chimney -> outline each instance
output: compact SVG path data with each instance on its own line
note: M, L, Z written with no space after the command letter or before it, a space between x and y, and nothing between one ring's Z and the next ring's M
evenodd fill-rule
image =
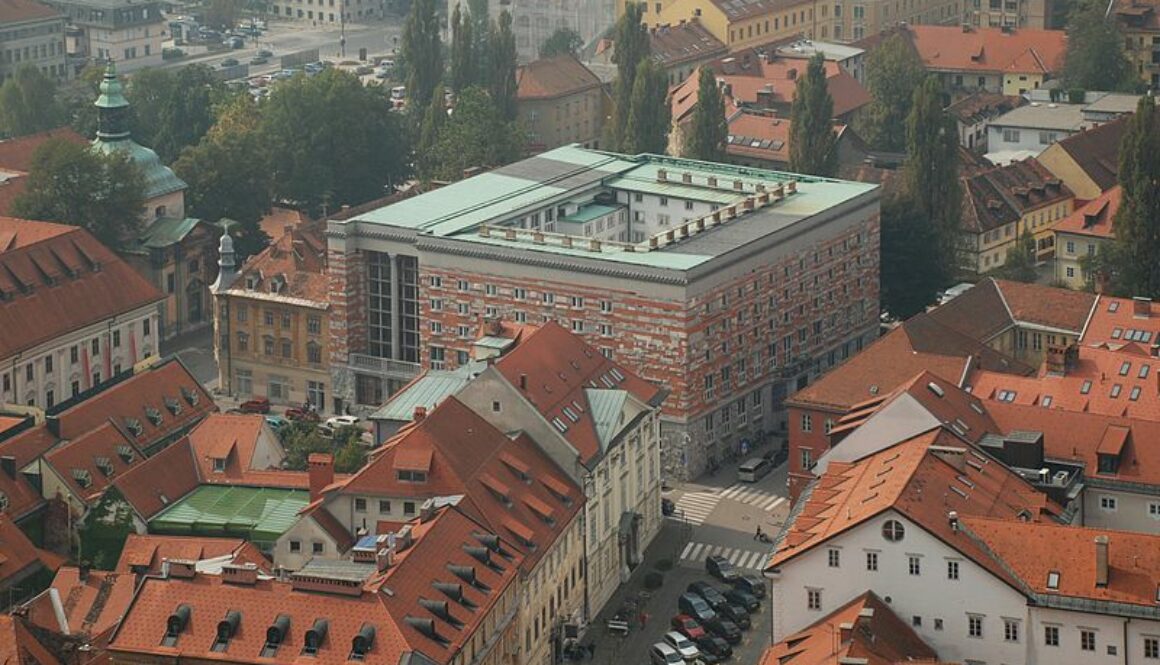
M196 573L196 562L188 560L174 559L165 559L164 562L168 564L168 576L173 578L190 579L194 577Z
M739 180L733 180L733 189L737 191L743 191L743 181Z
M1108 583L1109 571L1109 538L1105 535L1100 535L1095 537L1096 573L1096 587L1106 587Z
M707 180L707 186L714 188L718 186L717 178L714 176L709 176Z
M526 373L521 373L519 376L519 386L520 390L527 390L527 377Z
M222 580L225 583L248 586L252 586L256 584L258 577L258 569L255 563L247 563L242 565L228 564L223 566L221 570Z
M686 184L691 184L693 179L692 173L688 172L682 172L682 182Z
M412 419L416 423L420 422L424 420L427 414L427 410L425 406L418 405L414 407Z
M1152 301L1152 299L1147 297L1140 297L1138 296L1133 298L1133 318L1149 318Z
M321 495L323 489L334 482L334 476L333 455L326 453L312 453L308 456L309 496L311 502L317 500Z
M657 170L656 178L658 182L667 182L667 170L662 168Z
M395 547L393 543L390 545L379 549L376 554L376 568L379 573L384 572L392 566L395 552Z
M948 521L951 528L953 532L957 532L959 527L959 519L957 511L948 511Z
M10 455L6 455L4 456L0 456L0 470L11 479L15 479L16 475L16 464L15 457Z
M1064 376L1066 373L1067 366L1066 359L1066 347L1056 345L1052 345L1048 347L1045 358L1045 366L1047 375Z
M91 568L90 564L86 562L81 562L78 566L78 578L81 583L87 582Z
M427 523L433 516L435 508L435 503L434 499L426 499L420 507L419 515L420 523Z

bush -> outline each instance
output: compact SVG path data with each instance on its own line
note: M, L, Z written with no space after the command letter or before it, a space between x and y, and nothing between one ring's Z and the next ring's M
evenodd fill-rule
M662 558L655 562L654 568L659 571L667 571L673 569L673 563L671 559L666 558Z
M651 571L645 575L644 582L644 587L649 590L654 590L660 588L663 584L663 580L664 576L663 573L655 571Z
M181 58L185 56L185 52L179 48L165 48L162 52L163 60L172 60Z

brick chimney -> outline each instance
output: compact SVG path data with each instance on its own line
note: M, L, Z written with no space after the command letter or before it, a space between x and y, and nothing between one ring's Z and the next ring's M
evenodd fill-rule
M412 420L417 423L422 422L425 418L427 414L427 410L425 406L415 406L413 413Z
M1147 297L1140 297L1138 296L1133 298L1133 318L1149 318L1152 301L1152 299Z
M319 498L323 489L334 482L334 472L333 455L326 453L311 453L308 457L308 464L310 499L311 503Z
M1094 541L1095 545L1096 569L1096 587L1107 587L1109 574L1109 538L1105 535L1100 535L1095 537Z

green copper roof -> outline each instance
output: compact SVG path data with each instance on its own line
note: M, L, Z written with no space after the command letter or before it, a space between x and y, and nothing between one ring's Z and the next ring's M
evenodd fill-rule
M153 249L159 249L175 245L185 238L202 220L195 218L187 218L181 219L164 217L155 220L139 234L138 240L142 247Z
M606 215L624 207L620 205L616 206L612 206L600 204L590 204L582 207L575 213L558 221L565 223L585 223Z
M228 537L241 537L259 544L271 544L297 522L299 511L309 503L309 492L302 490L211 485L200 487L156 516L148 524L150 533Z
M470 382L471 378L487 369L487 362L474 361L454 370L433 370L427 372L395 395L382 407L370 416L370 420L382 420L408 422L413 418L415 407L422 406L430 412L447 397L455 394Z
M118 152L125 154L141 169L145 179L145 199L151 199L188 188L187 184L182 180L168 167L162 164L157 154L152 150L137 143L130 138L115 140L106 140L99 137L92 142L92 149L101 154L112 154Z
M96 107L105 109L120 108L124 108L130 105L123 95L123 89L116 72L114 63L110 61L107 66L105 73L99 87L100 91L100 95L95 103Z

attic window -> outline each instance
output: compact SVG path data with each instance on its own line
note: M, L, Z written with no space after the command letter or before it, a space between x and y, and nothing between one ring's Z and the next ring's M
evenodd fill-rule
M152 407L145 407L145 413L147 418L153 425L158 426L162 423L163 418L161 412Z
M357 661L364 661L374 642L376 631L374 625L367 623L363 623L359 631L352 640L352 647L349 659Z
M1085 395L1089 393L1091 389L1092 385L1091 380L1085 380L1081 386L1080 393Z
M600 376L601 383L603 383L605 387L610 389L615 387L615 383L611 380L607 374Z
M260 657L267 658L271 658L275 656L279 647L285 642L289 635L290 623L290 616L285 614L279 614L271 625L266 629L266 641L260 653Z
M1050 395L1045 395L1041 401L1041 405L1046 408L1046 407L1050 407L1053 400L1053 397Z
M125 444L121 444L117 446L116 451L119 457L123 460L125 464L132 464L135 459L135 453L129 445Z
M967 477L960 475L957 476L957 480L970 489L974 489L975 485Z
M960 418L956 418L954 422L956 425L964 431L969 431L970 429L969 425Z
M74 479L81 488L88 489L92 484L92 479L91 474L88 470L76 468L72 469L72 475Z
M1135 386L1130 390L1129 401L1138 401L1141 393L1141 389L1139 386Z
M10 502L8 497L6 493L0 491L0 513L4 512L9 508Z
M97 456L94 461L95 465L105 477L109 477L113 475L114 469L111 459L105 456Z
M1002 402L1013 402L1017 395L1017 391L1001 390L997 393L996 400Z
M200 397L198 392L181 386L180 391L182 396L190 406L197 406L199 402Z
M224 458L213 458L213 471L217 473L225 472L226 468L226 464L227 460Z
M616 368L614 367L610 369L610 374L615 378L617 382L623 381L626 377Z
M176 607L173 614L168 617L166 624L166 631L161 642L161 646L171 647L176 645L178 638L189 622L191 613L191 609L188 605L182 604Z
M556 417L551 420L553 425L560 433L564 433L568 431L568 427L560 418Z
M1131 361L1126 361L1121 364L1119 371L1119 376L1127 376L1131 368Z
M241 620L241 613L236 610L229 610L223 619L218 623L215 641L211 647L211 651L218 652L226 652L230 641L236 633Z
M306 631L303 644L302 654L309 656L316 656L326 638L329 624L328 620L323 618L316 618L311 628Z
M1120 339L1122 332L1122 328L1117 327L1113 329L1111 335L1112 339Z
M426 482L427 478L426 472L413 470L399 469L397 472L397 479L400 481L421 483Z
M1110 301L1106 312L1114 313L1118 310L1119 306L1119 301Z
M577 414L569 407L564 407L563 412L566 417L573 423L578 422L579 418Z
M143 425L138 419L132 418L128 418L125 422L126 428L136 437L140 437L143 433Z
M1139 370L1138 374L1138 378L1142 379L1147 378L1148 374L1149 374L1150 366L1146 364L1142 364Z
M584 409L582 405L577 401L573 400L571 404L572 408L579 413L583 413Z
M984 411L981 405L975 402L970 402L970 408L980 415L984 415Z
M247 290L253 291L257 286L257 280L256 276L248 275L246 279L245 285Z
M1110 393L1110 397L1114 399L1119 397L1121 393L1122 389L1122 384L1117 383L1112 386Z
M1047 588L1053 590L1058 590L1059 586L1060 578L1060 571L1049 571L1047 579Z
M166 408L172 415L176 416L180 414L182 410L181 404L176 399L165 397L164 402Z
M958 495L964 499L969 498L965 491L955 486L950 486L950 490Z
M940 398L944 397L945 391L933 381L927 384L928 390L935 395Z

